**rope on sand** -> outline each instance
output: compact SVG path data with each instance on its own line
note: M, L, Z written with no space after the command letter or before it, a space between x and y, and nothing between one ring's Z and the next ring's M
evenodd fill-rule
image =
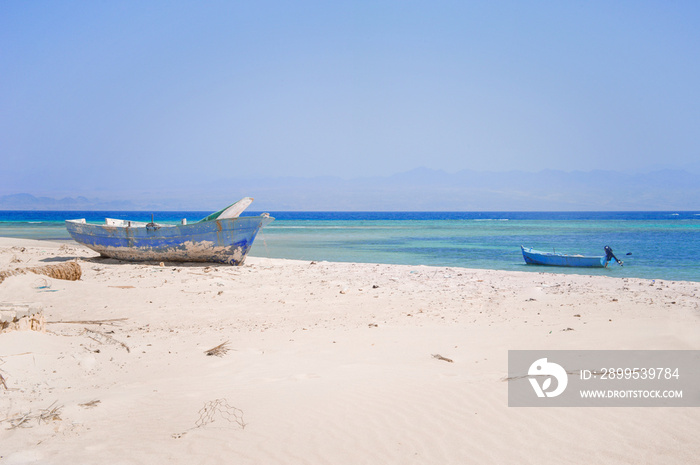
M5 278L16 275L29 273L33 273L47 276L52 278L75 281L80 279L82 272L79 263L72 261L65 263L35 267L19 268L14 270L0 271L0 283L2 283Z

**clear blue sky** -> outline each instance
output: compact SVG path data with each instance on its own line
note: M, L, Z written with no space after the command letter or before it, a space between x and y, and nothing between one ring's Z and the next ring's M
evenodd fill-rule
M9 1L0 2L0 193L90 190L101 184L111 187L252 176L384 176L422 166L454 172L464 169L501 171L554 169L642 171L658 166L683 167L700 160L700 2L691 1L437 1L433 2L223 1Z

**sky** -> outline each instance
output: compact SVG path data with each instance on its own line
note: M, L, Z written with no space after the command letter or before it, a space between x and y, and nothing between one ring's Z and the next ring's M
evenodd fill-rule
M636 173L657 168L698 167L700 149L700 3L693 1L335 1L31 1L0 1L0 193L83 194L97 190L234 181L245 177L387 176L420 167L447 171L613 170Z

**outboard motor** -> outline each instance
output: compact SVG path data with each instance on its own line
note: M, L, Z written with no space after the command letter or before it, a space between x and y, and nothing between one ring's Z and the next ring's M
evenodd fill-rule
M614 259L620 266L623 266L623 262L616 257L613 252L612 248L606 245L604 248L604 250L606 254L605 263L605 267L607 267L607 265L610 261Z

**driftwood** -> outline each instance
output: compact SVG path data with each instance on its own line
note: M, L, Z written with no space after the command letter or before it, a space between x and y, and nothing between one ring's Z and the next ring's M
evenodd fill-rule
M76 262L73 261L65 263L35 267L19 268L14 270L0 271L0 283L6 278L11 276L29 273L33 273L46 276L57 279L70 280L74 281L80 279L82 273L80 265Z

